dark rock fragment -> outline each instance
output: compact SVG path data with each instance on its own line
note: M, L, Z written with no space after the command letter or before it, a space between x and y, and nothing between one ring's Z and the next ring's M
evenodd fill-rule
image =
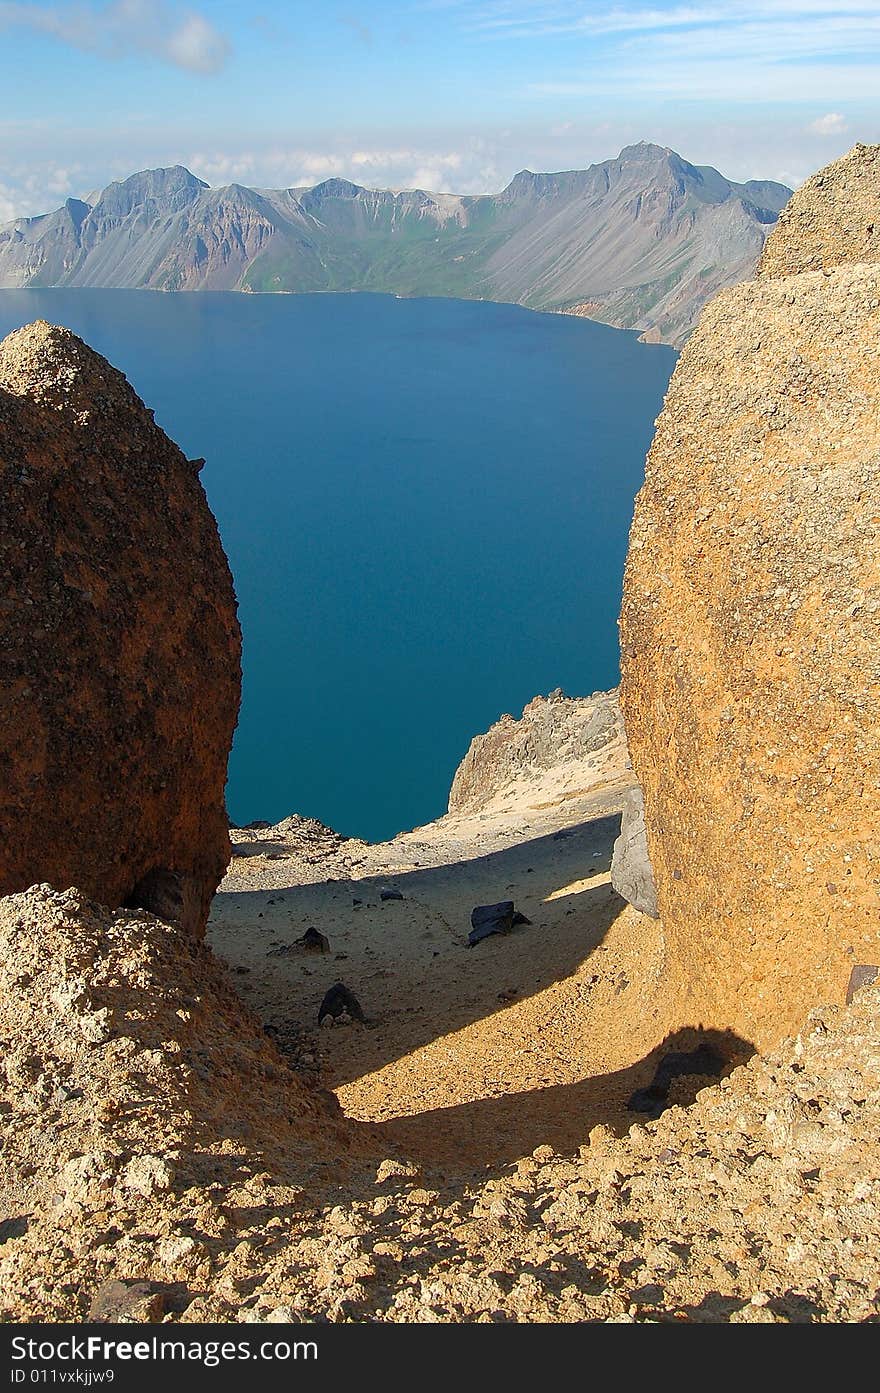
M95 1323L160 1323L167 1307L163 1288L146 1280L128 1279L110 1279L101 1284L91 1301L87 1321Z
M324 953L330 953L330 940L311 925L301 937L295 940L293 946L298 947L305 951Z
M877 980L880 969L877 965L865 964L856 964L852 968L846 992L846 1004L850 1004L859 991L864 987L872 984Z
M328 1017L336 1020L346 1014L352 1019L366 1024L366 1018L358 1000L350 990L341 982L337 982L326 992L318 1012L318 1024L321 1025L324 1019Z
M514 926L516 912L513 901L504 901L495 904L474 907L471 914L472 929L468 937L468 944L472 947L485 938L494 934L509 934Z

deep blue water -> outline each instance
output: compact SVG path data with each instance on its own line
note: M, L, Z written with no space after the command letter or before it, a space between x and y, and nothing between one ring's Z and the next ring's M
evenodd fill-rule
M245 641L243 707L230 767L229 809L238 822L297 813L316 816L345 833L378 839L443 812L451 777L473 734L557 685L576 695L616 684L618 672L616 620L629 522L653 426L676 355L669 348L640 346L634 336L586 321L483 302L343 295L280 296L48 290L0 292L0 335L39 316L69 326L120 367L186 453L208 457L202 477L234 571Z

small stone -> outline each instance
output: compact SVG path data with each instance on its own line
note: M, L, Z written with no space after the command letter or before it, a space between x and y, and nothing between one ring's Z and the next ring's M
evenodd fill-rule
M297 1322L297 1314L291 1306L287 1305L279 1305L271 1310L261 1318L266 1323L290 1324Z
M170 1190L173 1182L173 1173L164 1158L153 1155L143 1155L132 1159L123 1171L122 1182L123 1187L147 1197Z
M307 951L322 953L330 953L330 944L328 938L317 930L314 926L310 926L300 938L294 941L296 945Z
M167 1300L161 1287L146 1280L128 1279L111 1279L103 1283L96 1292L90 1304L87 1320L92 1323L160 1323L165 1312Z
M410 1161L391 1158L387 1158L381 1162L377 1170L376 1183L380 1184L391 1177L415 1177L420 1173L417 1165Z
M880 971L877 965L865 964L855 964L851 971L846 991L846 1005L850 1004L861 989L876 982Z
M341 982L337 982L326 992L318 1012L318 1024L322 1025L329 1018L336 1020L346 1015L351 1019L366 1024L366 1018L359 1002L352 992Z
M205 1249L189 1236L177 1234L161 1240L156 1246L156 1256L159 1262L169 1267L188 1266L205 1255Z
M468 937L468 944L472 947L487 937L496 934L509 934L514 926L515 912L514 901L505 901L494 904L474 907L471 914L472 929Z

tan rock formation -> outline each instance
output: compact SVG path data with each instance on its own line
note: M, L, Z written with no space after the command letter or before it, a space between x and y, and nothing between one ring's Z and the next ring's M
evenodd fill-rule
M767 1058L757 1056L687 1105L701 1079L676 1078L664 1114L618 1139L600 1124L579 1152L562 1157L544 1143L514 1164L459 1178L382 1148L387 1139L345 1121L289 1068L234 995L224 972L205 945L143 913L107 912L78 895L40 888L0 901L0 1031L5 1042L0 1071L0 1320L166 1322L182 1339L188 1322L568 1322L633 1321L803 1323L877 1320L877 1254L880 1232L880 988L868 987L851 1004L813 1012L801 1035Z
M793 195L770 234L759 262L757 273L758 277L778 277L850 263L880 262L880 145L857 144L847 155L814 175Z
M339 1166L352 1134L331 1098L304 1084L286 1065L233 990L226 972L204 943L142 911L110 911L73 890L59 893L43 884L0 900L0 1025L4 1046L0 1078L0 1130L4 1156L0 1185L0 1318L24 1320L53 1308L61 1319L83 1319L106 1281L154 1282L157 1297L175 1280L191 1287L186 1303L241 1245L235 1214L298 1213L309 1206L302 1189ZM75 1282L66 1282L53 1255L65 1247L78 1273ZM132 1311L131 1319L161 1319L160 1311Z
M818 1001L843 1001L852 964L880 959L880 266L855 265L771 279L769 253L762 280L724 292L708 307L675 372L651 451L632 529L621 620L622 668L621 699L634 769L644 788L648 839L668 948L670 980L679 995L682 1018L735 1029L762 1045L780 1038ZM813 180L819 195L801 194L786 226L820 227L826 185ZM867 188L868 155L857 152L841 165L856 172L853 207ZM781 229L776 265L805 259ZM837 209L847 206L837 165L827 175Z
M77 887L110 906L138 902L196 932L204 931L209 901L229 859L224 800L226 764L240 698L240 638L231 576L197 470L162 431L121 374L67 330L38 322L10 335L0 346L0 473L4 506L0 529L0 560L6 588L0 604L0 687L4 720L0 729L0 893L16 892L36 882Z
M456 772L450 792L449 813L471 813L484 809L507 790L517 788L551 770L563 772L568 768L582 793L584 783L599 784L606 769L617 776L626 760L625 740L616 691L598 692L587 698L568 698L559 689L547 697L537 696L525 707L519 720L506 713L484 734L475 737Z

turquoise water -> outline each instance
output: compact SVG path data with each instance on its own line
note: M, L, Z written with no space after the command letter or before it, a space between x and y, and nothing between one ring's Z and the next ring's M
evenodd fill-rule
M243 708L230 767L229 809L236 822L300 813L317 817L343 832L377 840L443 812L451 777L473 734L557 685L576 695L616 684L618 663L616 620L632 501L675 354L669 348L640 346L634 336L582 320L483 302L342 295L277 296L45 290L0 292L0 336L37 316L69 326L120 367L186 453L208 458L202 477L234 571L245 641Z

